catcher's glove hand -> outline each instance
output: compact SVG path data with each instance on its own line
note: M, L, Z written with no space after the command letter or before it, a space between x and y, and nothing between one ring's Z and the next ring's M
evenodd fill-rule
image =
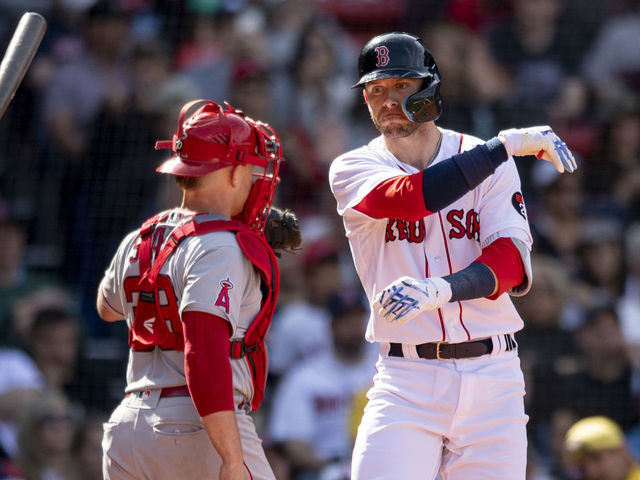
M287 209L282 210L276 207L272 206L265 224L264 233L268 244L275 250L284 250L288 249L292 250L300 246L301 242L301 235L298 218L291 210Z
M415 318L420 312L435 310L439 308L450 300L452 295L450 284L444 279L437 277L432 277L422 280L418 280L411 277L404 276L391 283L375 296L373 307L379 314L389 322L395 322L403 324Z

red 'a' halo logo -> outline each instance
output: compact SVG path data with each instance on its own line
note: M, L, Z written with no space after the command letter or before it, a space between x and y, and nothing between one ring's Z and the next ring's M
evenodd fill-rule
M381 67L386 66L389 62L390 58L389 57L389 51L387 47L385 46L379 46L375 48L375 51L377 55L376 67Z
M215 305L223 308L227 314L229 314L230 304L229 294L229 290L233 288L233 284L231 283L229 278L220 282L221 289L218 294L217 298L215 302Z

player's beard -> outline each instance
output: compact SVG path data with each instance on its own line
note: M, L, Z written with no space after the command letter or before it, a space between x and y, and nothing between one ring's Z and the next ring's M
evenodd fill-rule
M379 118L384 118L390 111L385 109L381 109L376 116L370 109L370 115L374 125L378 131L387 137L392 138L403 138L409 136L418 129L420 125L417 123L412 122L406 119L406 122L388 124L383 127L378 119ZM398 112L404 115L399 109Z

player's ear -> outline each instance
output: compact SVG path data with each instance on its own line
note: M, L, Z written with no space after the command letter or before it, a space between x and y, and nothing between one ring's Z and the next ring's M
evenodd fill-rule
M239 165L233 165L229 170L229 179L231 184L234 188L238 186L240 181L240 177L239 176L241 172L240 173Z
M367 93L365 89L363 89L362 92L365 102L369 103L368 102L368 98Z

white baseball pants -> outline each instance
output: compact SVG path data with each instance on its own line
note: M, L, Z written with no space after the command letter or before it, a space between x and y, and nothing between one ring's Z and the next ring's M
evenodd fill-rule
M524 411L524 382L517 351L504 352L500 349L488 355L472 359L450 360L430 360L390 357L386 356L388 345L382 344L374 384L367 395L369 399L358 432L352 459L352 480L433 480L439 472L441 480L525 480L527 448L526 425L528 418Z

